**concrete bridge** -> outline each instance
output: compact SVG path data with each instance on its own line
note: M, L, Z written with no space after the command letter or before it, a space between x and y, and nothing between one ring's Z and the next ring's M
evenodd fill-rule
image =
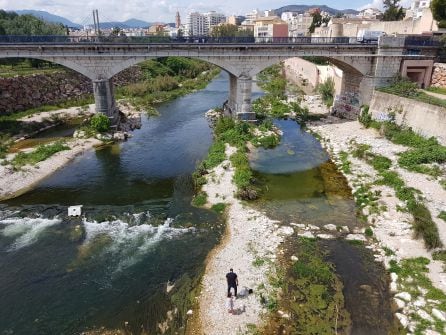
M11 39L0 38L0 58L31 58L44 60L60 64L84 75L92 80L97 112L105 113L114 122L118 122L111 78L122 70L148 59L172 56L179 56L200 59L216 65L228 72L230 76L228 106L234 116L244 120L252 120L256 118L251 108L252 78L263 69L292 57L314 56L323 57L344 71L342 93L352 93L357 95L360 103L368 103L374 87L386 85L396 74L400 73L404 60L427 60L433 63L438 47L430 43L408 43L405 37L382 37L378 44L360 44L348 38L318 39L311 38L273 41L255 41L246 43L242 41L212 41L201 39L190 41L171 41L160 43L110 41L106 42L66 40L58 41L44 38L40 41L26 39L18 43L16 38Z

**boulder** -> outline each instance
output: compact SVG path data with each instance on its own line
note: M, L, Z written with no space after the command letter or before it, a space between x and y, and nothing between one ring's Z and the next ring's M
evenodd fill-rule
M395 299L396 298L403 300L407 302L410 302L412 298L410 294L411 293L405 292L400 292L395 295Z

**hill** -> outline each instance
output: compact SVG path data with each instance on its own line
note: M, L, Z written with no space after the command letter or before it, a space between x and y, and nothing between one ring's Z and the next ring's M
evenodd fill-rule
M280 16L283 12L297 12L302 13L312 8L316 7L321 9L321 11L325 11L333 15L335 15L339 13L346 14L358 14L359 12L353 9L345 9L341 10L332 8L325 5L288 5L279 8L275 10L276 15Z
M63 17L52 14L45 11L31 10L16 10L15 12L20 15L30 14L47 22L54 23L60 23L66 26L73 28L82 28L82 25L73 22ZM100 29L107 29L115 27L124 28L145 28L149 27L152 23L141 20L132 18L127 20L123 22L117 21L104 22L100 22Z
M16 10L15 12L20 15L24 15L29 14L41 19L47 22L54 23L60 23L66 26L73 28L81 28L82 26L67 19L63 17L51 14L45 11L31 10Z

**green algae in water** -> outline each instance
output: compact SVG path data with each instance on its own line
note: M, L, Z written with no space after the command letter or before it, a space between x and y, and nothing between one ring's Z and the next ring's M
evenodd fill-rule
M350 314L345 308L342 283L335 272L334 266L324 260L325 254L315 239L299 238L296 242L296 255L298 260L288 267L281 289L283 293L280 296L278 308L290 315L290 319L275 316L265 330L265 334L285 333L290 334L313 334L317 335L330 334L347 334L351 323Z

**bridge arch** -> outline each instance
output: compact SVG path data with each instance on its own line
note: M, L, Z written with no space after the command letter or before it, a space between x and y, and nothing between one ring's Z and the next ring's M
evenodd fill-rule
M66 58L54 57L48 57L32 55L33 56L21 56L14 55L10 56L0 56L1 59L34 59L41 60L45 61L64 66L65 67L83 75L88 78L93 80L92 73L88 69L74 61Z

